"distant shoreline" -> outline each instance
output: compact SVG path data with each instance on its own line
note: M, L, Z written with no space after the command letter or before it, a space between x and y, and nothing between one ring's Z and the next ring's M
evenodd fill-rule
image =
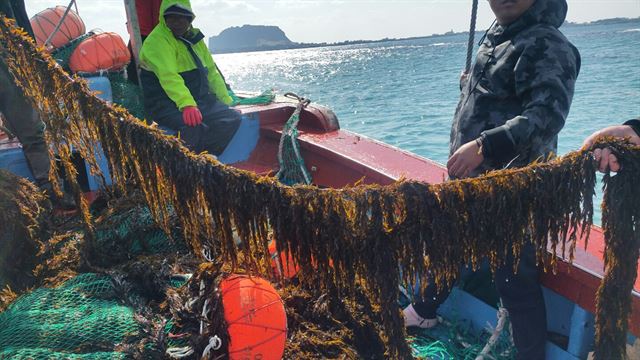
M218 54L239 53L284 50L341 46L352 45L369 44L410 40L416 40L441 37L455 35L468 35L469 31L456 32L450 31L442 34L436 34L421 36L401 38L386 38L374 40L350 40L332 43L299 43L293 42L285 44L266 46L252 46L224 49L218 49L211 52ZM638 23L640 26L640 17L636 18L617 18L605 19L582 23L565 22L562 26L563 28L570 27L577 27L599 25L606 25L632 23ZM478 34L484 31L477 31Z

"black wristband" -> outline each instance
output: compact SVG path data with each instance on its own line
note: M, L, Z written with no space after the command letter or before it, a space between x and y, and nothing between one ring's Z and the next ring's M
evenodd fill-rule
M639 137L640 135L640 119L633 119L625 122L624 125L627 125L631 127Z
M481 132L481 140L483 144L483 155L488 158L501 162L511 160L516 154L515 146L508 135L504 125L488 130Z

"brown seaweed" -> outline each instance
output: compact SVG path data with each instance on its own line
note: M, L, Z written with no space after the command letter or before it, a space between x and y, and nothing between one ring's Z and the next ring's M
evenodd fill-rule
M7 287L5 295L12 294L11 288L18 291L34 284L34 279L32 272L37 262L37 253L40 246L39 239L45 235L47 230L42 221L48 210L48 204L43 194L34 184L3 169L0 169L0 289ZM11 296L4 296L0 295L0 308L12 298ZM1 299L6 297L7 301Z

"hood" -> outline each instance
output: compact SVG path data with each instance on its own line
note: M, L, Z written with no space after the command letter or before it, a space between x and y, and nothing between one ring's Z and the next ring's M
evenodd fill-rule
M552 26L558 28L563 24L566 18L568 7L566 0L536 0L532 6L518 19L505 27L497 24L490 30L488 35L493 35L492 37L500 36L504 38L509 37L530 26L540 24L547 24Z
M566 0L537 0L528 11L522 16L523 20L529 21L529 25L540 23L548 24L558 28L563 24L566 18L568 7Z
M195 20L195 14L194 14L189 0L163 0L160 7L159 16L159 23L166 26L164 18L164 14L167 9L172 6L176 6L189 12L192 14Z

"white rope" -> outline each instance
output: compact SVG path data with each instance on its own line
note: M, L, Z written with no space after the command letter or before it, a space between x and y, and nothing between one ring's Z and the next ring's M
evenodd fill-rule
M213 257L211 255L211 249L207 246L203 246L202 250L202 254L205 259L206 260L211 263L214 262L213 259Z
M200 335L202 335L204 331L204 327L205 319L208 323L209 302L209 299L206 299L204 303L202 313L202 317L200 321Z
M175 359L179 359L184 358L190 356L194 353L194 351L190 346L188 346L184 347L176 348L178 347L170 348L166 349L166 354L170 357Z
M205 359L209 357L209 353L213 350L215 351L220 349L222 345L222 341L217 335L213 335L215 336L209 338L209 343L205 348L202 355L201 359Z
M497 314L498 320L497 325L493 332L491 336L482 350L477 356L475 360L484 360L489 358L494 359L488 354L494 346L498 339L507 321L508 317L508 311L503 307L499 307Z
M184 308L186 310L190 310L193 306L199 299L199 297L194 297L196 298L191 298L185 303Z

